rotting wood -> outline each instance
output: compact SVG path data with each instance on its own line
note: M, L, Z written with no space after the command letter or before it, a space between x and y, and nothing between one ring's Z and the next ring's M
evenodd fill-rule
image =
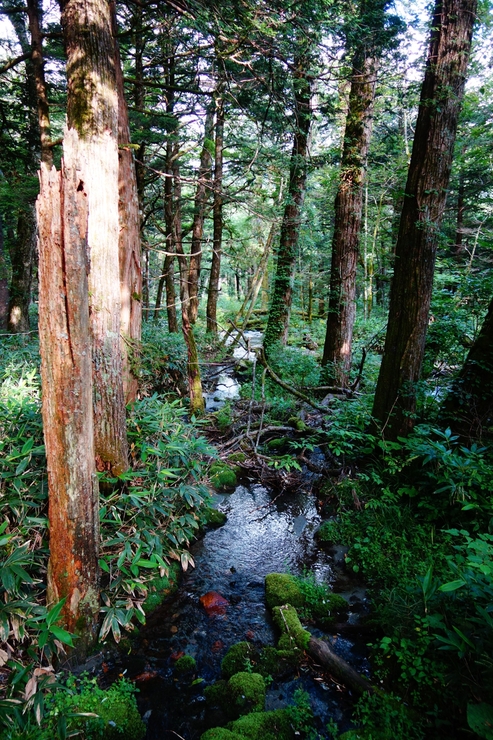
M342 658L336 654L326 642L312 636L308 642L307 651L311 657L317 661L345 686L359 694L370 693L381 693L381 690L373 686L370 681L360 674Z

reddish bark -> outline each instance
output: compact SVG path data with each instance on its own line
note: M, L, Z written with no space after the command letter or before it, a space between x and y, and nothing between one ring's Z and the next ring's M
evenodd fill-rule
M98 482L95 472L92 397L92 373L87 274L88 270L86 247L87 221L87 195L78 170L78 137L76 131L66 133L61 173L41 165L40 178L41 191L37 202L40 259L39 264L39 319L43 405L43 425L48 468L50 537L50 558L48 574L48 604L67 598L63 611L66 629L81 636L78 646L80 653L95 639L99 609L98 585L99 581L98 559L99 543Z
M427 62L397 242L395 268L391 291L388 326L383 358L374 400L373 416L381 426L386 437L393 438L409 432L413 425L416 401L415 386L420 377L425 344L439 231L445 207L458 119L461 105L476 9L476 0L436 0Z

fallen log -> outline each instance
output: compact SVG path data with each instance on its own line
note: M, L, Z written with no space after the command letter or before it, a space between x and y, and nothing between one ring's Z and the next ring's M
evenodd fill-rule
M307 645L306 650L312 658L324 668L328 670L334 677L344 685L359 694L367 692L374 693L379 693L379 689L375 688L364 676L362 676L343 659L335 653L327 643L321 640L311 636Z

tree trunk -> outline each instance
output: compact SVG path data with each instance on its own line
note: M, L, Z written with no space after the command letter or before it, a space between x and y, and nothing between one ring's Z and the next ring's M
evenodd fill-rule
M176 156L173 161L174 207L174 223L173 234L180 271L180 290L182 325L182 330L187 349L187 367L190 408L190 413L200 415L204 412L205 406L202 388L198 355L193 329L190 319L189 274L189 265L188 260L183 251L181 221L181 182L178 159Z
M375 40L373 36L369 42L364 38L354 55L338 190L335 201L335 219L333 236L327 325L322 364L326 369L329 383L341 387L348 387L351 366L353 329L356 313L356 279L362 218L364 179L371 136L376 78L379 59L375 47ZM371 5L377 5L378 15L372 17L373 24L380 20L383 28L383 12L385 3L378 2Z
M30 328L29 317L29 308L31 297L31 288L35 255L36 223L33 205L27 205L19 211L17 225L17 236L10 249L10 257L12 274L11 278L8 315L8 328L10 332L15 333L27 332Z
M41 148L41 161L51 168L53 161L49 107L44 72L44 60L42 42L42 33L40 28L39 9L38 0L27 0L27 8L31 38L32 55L31 59L36 90L38 120Z
M67 120L69 129L74 128L79 134L79 167L81 183L88 200L88 230L87 239L90 258L90 270L88 280L93 362L95 447L98 469L108 469L118 476L128 467L128 459L120 334L121 301L120 296L119 240L118 137L118 98L115 74L115 51L109 5L103 0L62 0L62 25L66 44L68 85Z
M307 61L304 57L295 61L294 83L294 96L296 123L290 166L290 171L287 198L281 227L273 292L264 339L264 346L267 351L275 342L280 341L285 344L287 340L292 299L292 290L297 251L302 209L306 187L308 142L312 116L311 106L312 82L306 70Z
M216 125L215 150L213 217L213 250L209 281L206 315L207 319L206 326L206 331L217 335L217 306L219 290L222 244L223 218L223 195L222 191L223 183L224 114L224 99L220 91L216 99Z
M465 246L463 242L464 230L465 197L465 177L463 172L461 171L459 175L458 197L457 204L457 211L456 232L455 243L453 249L453 254L456 258L462 256L465 251Z
M142 282L139 202L134 158L130 142L128 111L124 93L124 84L119 49L116 39L117 29L115 0L111 0L110 4L115 48L115 69L118 98L118 140L119 174L118 178L119 194L119 253L121 308L121 342L125 404L134 402L137 398L138 380L132 370L131 353L138 351L138 344L141 338L142 310Z
M454 432L458 433L468 442L482 438L485 432L490 437L493 423L493 299L480 332L469 352L466 360L459 374L455 380L441 408L441 417L444 423L448 424Z
M425 76L423 84L396 250L395 270L391 290L389 316L385 347L374 400L373 415L387 437L392 439L409 432L413 426L416 400L415 385L420 376L423 359L440 225L445 207L458 119L463 93L476 9L476 0L436 0Z
M8 276L7 267L5 259L3 223L1 213L0 214L0 332L6 332L8 325L8 315L9 295Z
M43 426L48 467L50 542L47 602L50 606L65 597L63 612L65 628L81 637L76 644L78 652L83 655L91 643L95 641L99 611L99 572L98 567L99 533L98 484L95 467L93 417L91 345L87 274L88 258L86 247L87 221L87 196L79 172L78 134L73 129L65 134L61 173L42 164L40 174L41 191L37 202L40 258L39 267L40 295L39 299Z
M212 103L207 107L204 131L204 141L201 154L194 208L188 280L189 286L190 310L189 315L190 321L193 325L197 320L199 301L199 286L202 249L202 241L206 206L212 189L211 176L212 158L210 148L213 136L214 116L214 104Z

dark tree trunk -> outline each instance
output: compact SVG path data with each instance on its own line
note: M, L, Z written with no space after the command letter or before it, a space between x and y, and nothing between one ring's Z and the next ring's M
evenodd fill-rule
M413 426L416 400L415 385L420 376L423 359L440 225L445 207L458 119L463 93L476 9L476 0L436 0L429 50L397 243L395 269L391 290L389 316L384 353L374 400L373 415L385 436L392 439L409 432Z
M328 315L322 365L326 366L329 383L343 388L348 385L351 366L353 329L356 312L356 272L358 263L363 201L363 189L367 158L371 136L373 110L378 59L374 48L364 45L356 53L354 57L338 190L335 201L335 219L332 249Z
M42 33L40 28L39 7L38 0L27 0L27 7L29 23L29 28L31 36L32 57L31 58L36 91L38 120L41 148L41 161L51 167L53 162L50 121L49 108L44 72L44 60L42 42Z
M455 433L459 434L468 442L476 439L480 439L486 434L490 438L493 425L493 299L480 332L472 347L464 364L442 406L441 415L443 422L449 425Z
M276 342L281 341L285 344L287 339L292 300L292 289L297 253L301 216L306 187L308 143L312 116L311 105L312 81L307 72L308 59L304 57L295 62L294 90L296 122L291 159L287 198L281 227L274 284L264 341L265 351Z
M2 217L0 213L0 332L6 332L8 325L9 286L8 285L8 274L4 249L4 237Z
M458 257L462 256L465 250L465 246L463 242L464 230L465 197L465 180L464 173L460 171L459 179L457 209L456 234L454 247L453 248L453 252L454 256Z
M29 308L31 297L31 289L35 256L36 232L36 223L33 205L29 205L19 211L17 226L17 236L10 249L10 257L12 274L11 278L8 315L8 328L10 332L15 333L27 332L30 328L29 317Z
M206 206L212 190L211 174L212 158L210 147L213 138L214 116L214 102L207 107L204 131L204 142L201 155L194 209L194 216L192 228L192 236L188 279L189 285L190 310L189 314L190 322L194 324L198 316L200 271L202 254L202 241Z
M223 159L224 137L224 102L221 91L216 99L216 117L215 150L214 179L213 188L214 192L213 203L213 250L209 281L206 315L207 320L206 327L207 332L217 334L217 306L219 290L222 244L223 220Z

